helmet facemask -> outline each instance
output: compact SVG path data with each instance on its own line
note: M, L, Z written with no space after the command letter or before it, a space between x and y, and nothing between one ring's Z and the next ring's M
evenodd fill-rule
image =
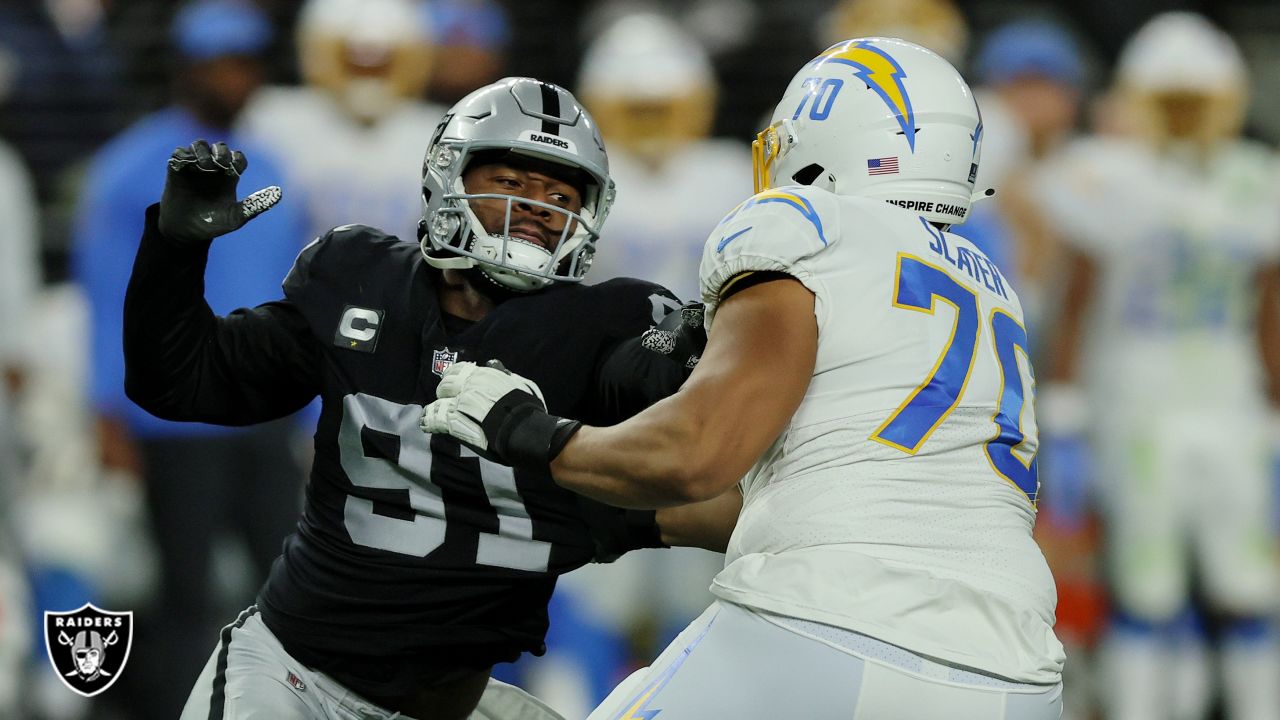
M754 192L758 193L774 187L777 164L798 142L792 121L784 118L776 121L760 132L752 143L753 177Z
M580 282L589 270L599 231L613 194L612 186L603 194L596 180L583 172L590 179L582 184L582 209L577 212L549 203L516 195L488 192L480 193L468 192L462 176L483 150L510 150L506 147L488 148L469 141L455 143L440 142L428 154L424 177L431 174L439 187L450 188L440 199L440 204L421 229L423 250L434 267L459 269L478 267L489 278L505 288L519 292L537 291L557 282ZM513 207L519 203L563 216L564 224L558 235L552 230L552 249L512 235ZM502 228L486 229L471 204L471 200L502 200L505 205ZM553 166L561 163L528 153L517 153L514 158L527 157ZM424 203L429 190L424 181ZM564 164L565 169L581 170Z

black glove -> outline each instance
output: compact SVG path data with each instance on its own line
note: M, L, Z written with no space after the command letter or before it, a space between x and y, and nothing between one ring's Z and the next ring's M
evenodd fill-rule
M547 471L550 464L581 426L579 422L556 417L547 413L540 389L532 381L510 372L498 361L492 360L483 367L467 362L454 363L445 371L437 388L438 399L424 408L420 422L421 429L428 433L445 433L453 436L484 457L509 466Z
M219 142L211 147L205 140L197 140L186 148L177 148L168 161L168 171L159 209L158 223L161 234L177 243L192 246L207 243L214 238L238 229L250 220L274 206L281 198L281 189L275 185L256 191L242 201L236 201L236 189L241 174L247 168L247 160L242 152L230 150L225 143Z
M705 349L707 338L704 322L705 305L699 302L689 302L667 314L657 326L645 331L641 337L641 346L647 350L668 357L685 368L690 370L696 366Z
M664 548L669 546L662 541L661 530L656 521L656 512L652 510L633 510L616 508L580 495L578 499L579 510L577 515L585 522L593 541L595 551L592 561L598 563L610 563L631 550L647 548Z

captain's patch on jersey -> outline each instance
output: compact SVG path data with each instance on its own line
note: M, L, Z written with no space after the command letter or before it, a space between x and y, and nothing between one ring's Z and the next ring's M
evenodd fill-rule
M345 309L335 335L334 344L341 347L362 352L372 353L376 348L379 327L382 321L383 315L382 311L349 305Z

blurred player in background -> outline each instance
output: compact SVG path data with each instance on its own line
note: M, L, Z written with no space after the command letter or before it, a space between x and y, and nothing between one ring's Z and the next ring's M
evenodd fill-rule
M495 81L503 75L507 60L506 50L511 34L510 22L504 7L495 0L431 0L422 4L421 10L426 13L435 38L432 69L426 95L432 101L451 105L475 89Z
M264 88L246 108L242 126L248 136L258 138L270 147L283 148L290 191L305 199L313 238L356 217L402 238L414 238L420 213L420 194L413 189L420 183L422 144L443 113L443 108L420 100L431 74L433 52L430 16L413 0L308 0L299 17L296 32L298 60L306 86Z
M1026 180L1039 163L1060 147L1076 128L1085 72L1080 51L1071 35L1063 27L1046 20L1021 20L998 27L980 45L973 70L980 83L974 90L982 111L984 143L983 160L974 186L997 190L992 202L980 203L957 233L975 242L1016 283L1029 322L1038 325L1046 268L1052 261L1052 235L1037 207L1030 201L1025 190Z
M999 27L981 41L973 68L980 85L974 89L982 112L983 153L975 187L996 189L995 197L974 207L966 223L955 231L978 245L1017 287L1033 345L1031 357L1040 357L1045 302L1059 289L1055 272L1059 265L1053 228L1030 190L1036 172L1075 132L1086 73L1080 48L1065 27L1046 19L1012 21ZM1064 672L1064 718L1091 718L1094 667L1088 656L1105 620L1101 574L1096 566L1097 524L1081 488L1088 469L1078 465L1080 447L1054 445L1043 437L1039 463L1044 489L1039 499L1036 537L1053 572L1058 590L1056 633L1066 646L1069 659Z
M708 56L698 42L671 19L656 13L639 13L620 17L597 37L584 54L577 89L600 122L620 192L609 234L610 252L599 259L592 271L601 277L638 276L665 285L682 298L695 297L697 288L688 271L699 260L703 240L719 219L749 191L750 154L736 142L709 138L716 107L716 82Z
M33 623L25 562L15 531L17 502L29 466L19 422L18 406L36 356L27 324L35 309L36 293L41 284L42 276L39 260L39 221L34 182L19 154L8 144L0 140L0 218L4 218L6 231L0 239L0 716L21 717L33 636Z
M1027 339L1016 294L993 263L971 243L945 230L969 213L980 149L978 108L966 84L950 63L922 47L892 38L840 42L799 70L755 146L758 193L732 211L708 238L699 275L710 333L706 352L681 391L618 426L598 427L548 415L527 380L492 367L451 366L424 416L424 429L452 434L488 456L521 469L548 469L561 486L625 507L660 507L717 497L738 485L744 503L712 592L719 598L648 667L622 684L591 717L869 718L1055 720L1061 715L1063 648L1053 634L1054 586L1034 539L1037 440Z
M1198 597L1219 651L1221 681L1228 718L1280 718L1280 652L1273 623L1278 591L1270 468L1275 452L1274 421L1280 402L1280 165L1271 149L1239 137L1246 104L1246 67L1232 39L1199 15L1168 12L1151 20L1129 42L1118 60L1115 99L1128 135L1086 139L1070 147L1044 171L1037 195L1067 245L1063 304L1051 343L1041 405L1047 445L1087 437L1094 453L1115 616L1104 650L1104 699L1108 717L1126 720L1203 717L1208 679L1178 668L1196 668L1198 644L1186 622Z
M920 45L940 55L954 66L962 68L969 45L969 30L963 14L952 0L837 0L816 26L816 35L820 47L825 47L850 37L878 36L900 38Z
M263 579L300 510L303 471L293 449L299 428L288 420L247 430L168 422L152 416L124 396L125 367L122 349L122 306L145 209L159 193L165 176L157 169L175 148L197 137L237 137L230 128L262 78L261 54L273 34L268 17L256 6L240 0L202 0L182 6L172 21L171 38L177 63L174 104L140 120L98 152L89 168L77 217L74 256L75 277L90 301L92 400L96 413L103 466L137 478L145 485L148 517L161 564L156 606L138 609L137 646L148 649L133 656L125 686L137 690L137 717L171 720L180 710L187 685L198 675L208 642L227 613L225 589L215 582L217 546L228 539L243 544L250 564L243 593L229 600L235 608L243 605ZM274 297L307 232L300 204L294 200L251 230L241 243L224 243L213 253L205 286L210 304L221 312ZM247 142L256 153L250 180L262 184L283 183L283 174L266 148Z

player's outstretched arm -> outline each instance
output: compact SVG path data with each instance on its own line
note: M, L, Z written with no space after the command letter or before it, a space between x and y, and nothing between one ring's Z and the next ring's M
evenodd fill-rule
M619 425L600 429L548 414L537 387L530 381L497 368L457 362L447 370L437 390L438 400L425 407L421 422L424 432L450 434L490 458L511 466L550 470L558 484L616 507L655 508L705 501L720 495L741 478L786 426L805 395L816 361L817 336L814 295L797 280L786 277L749 286L722 302L705 354L680 391Z
M222 318L215 316L203 298L205 268L211 239L240 227L279 200L279 188L268 188L236 201L238 177L248 164L244 156L221 143L214 145L199 141L172 153L162 202L147 209L145 226L126 294L124 316L125 391L132 400L152 414L168 419L240 425L281 417L302 408L316 393L320 362L306 322L288 302L271 303Z
M797 280L786 278L755 284L730 296L718 309L704 355L681 391L625 422L608 428L584 427L572 437L551 464L553 476L561 486L621 507L660 507L705 501L719 496L740 479L784 429L803 398L816 363L817 341L814 295Z

